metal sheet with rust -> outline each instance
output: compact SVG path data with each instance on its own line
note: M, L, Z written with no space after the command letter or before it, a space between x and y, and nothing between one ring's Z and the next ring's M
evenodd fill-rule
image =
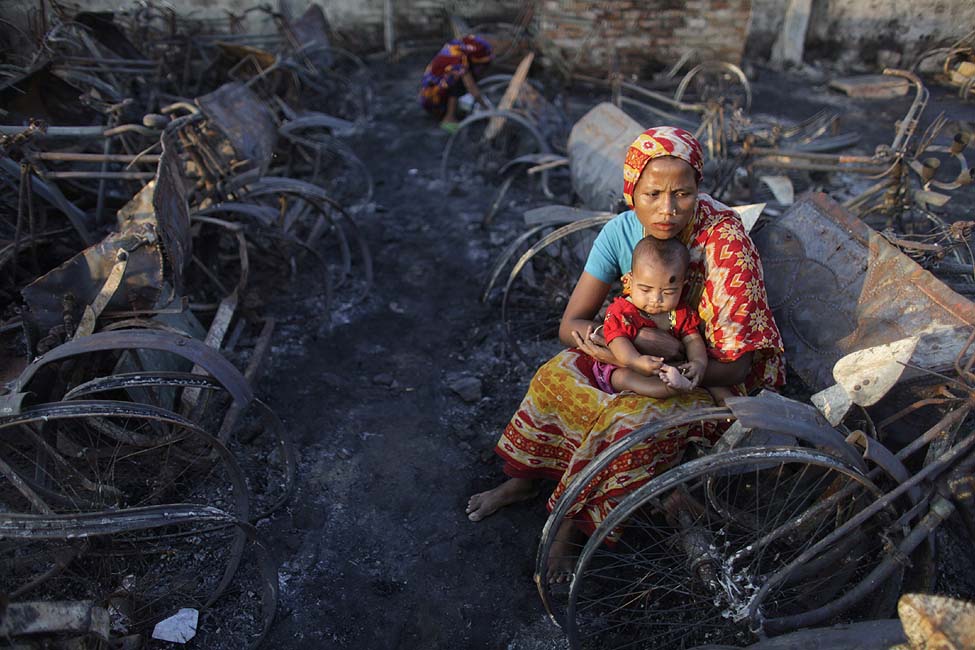
M611 103L605 102L593 108L574 125L569 136L567 151L569 157L573 188L588 208L601 211L616 211L622 200L622 168L627 147L645 128Z
M196 98L196 102L207 118L209 126L218 130L227 138L234 150L238 160L250 162L264 173L269 165L277 135L277 126L273 115L257 94L239 82L231 82L221 86L216 90L206 95Z
M90 304L99 293L116 261L119 249L129 251L123 282L108 304L108 309L119 311L149 309L171 301L175 292L181 293L183 272L191 254L191 237L189 225L189 211L181 176L179 160L171 133L162 137L162 151L155 178L118 212L120 232L112 233L30 284L21 291L30 309L27 318L43 332L63 322L63 297L70 293L74 299L73 315L76 323L86 305ZM169 290L163 295L165 284Z
M951 362L975 324L975 304L950 289L824 194L804 195L785 215L752 234L761 255L769 301L784 341L788 363L813 390L821 390L833 384L832 367L842 356L869 347L888 343L916 334L922 337L911 363L926 368L942 367Z
M163 278L163 263L161 250L158 245L147 243L148 238L155 239L155 234L142 228L135 228L124 232L111 234L97 244L86 249L22 289L21 293L29 308L24 317L41 331L45 332L64 322L64 297L69 294L74 297L72 315L77 323L85 307L95 299L113 268L118 250L127 250L129 258L123 283L108 304L108 309L121 311L152 308L160 296Z
M182 165L175 142L175 134L168 129L161 138L162 152L154 182L156 188L152 197L153 211L157 229L162 243L168 279L175 293L181 296L183 284L183 273L190 260L192 252L189 211L182 175Z

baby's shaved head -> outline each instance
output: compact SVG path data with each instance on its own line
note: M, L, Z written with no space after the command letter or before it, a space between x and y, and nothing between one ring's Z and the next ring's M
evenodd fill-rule
M672 281L684 277L689 263L689 252L686 246L676 238L666 239L658 239L652 236L645 236L634 248L632 256L632 265L633 269L642 264L649 264L658 268L665 268L673 271L675 277Z

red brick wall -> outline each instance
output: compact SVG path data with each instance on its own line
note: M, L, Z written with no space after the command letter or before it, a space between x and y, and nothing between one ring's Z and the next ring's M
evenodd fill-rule
M567 61L576 61L577 71L603 75L609 70L615 48L623 72L646 75L650 71L673 65L685 51L693 51L695 61L714 59L740 63L748 33L751 0L538 0L536 10L536 27L542 44L547 41Z

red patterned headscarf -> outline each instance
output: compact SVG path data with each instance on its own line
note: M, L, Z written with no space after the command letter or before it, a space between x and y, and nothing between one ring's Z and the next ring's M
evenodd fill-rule
M634 187L648 162L655 158L669 156L678 158L685 161L694 169L696 180L699 184L703 177L703 153L701 145L691 133L681 128L665 126L649 128L638 136L628 148L624 165L624 178L623 195L628 206L632 207Z
M462 38L462 47L468 58L471 64L476 65L486 64L493 60L493 48L486 40L472 34L470 34Z

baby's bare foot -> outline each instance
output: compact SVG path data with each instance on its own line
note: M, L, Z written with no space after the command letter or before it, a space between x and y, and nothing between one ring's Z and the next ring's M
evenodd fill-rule
M476 494L470 497L466 510L469 519L475 522L479 521L492 514L501 508L516 502L532 498L537 494L537 489L532 479L511 478L500 485L488 491Z
M691 380L681 374L679 369L673 366L665 365L658 371L658 376L666 385L675 390L684 392L690 390L692 386Z

